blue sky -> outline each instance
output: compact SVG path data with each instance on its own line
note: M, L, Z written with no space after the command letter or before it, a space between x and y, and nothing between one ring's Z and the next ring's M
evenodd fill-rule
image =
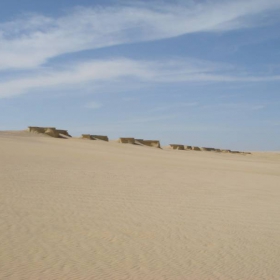
M174 143L244 150L280 150L280 97L279 93L280 75L280 0L248 0L222 1L218 0L152 1L65 1L3 0L0 6L0 129L23 129L28 126L53 126L64 129L77 136L83 133L104 134L112 139L124 136L151 139L160 139L163 144Z

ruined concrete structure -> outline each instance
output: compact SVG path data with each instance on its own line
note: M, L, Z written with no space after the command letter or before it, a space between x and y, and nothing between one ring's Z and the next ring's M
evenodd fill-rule
M202 150L200 151L213 151L216 149L213 148L203 147L199 148Z
M133 144L135 144L135 138L126 138L122 137L118 139L118 143Z
M149 140L139 139L135 139L135 144L138 144L151 147L160 148L161 148L160 143L160 141L158 140Z
M176 144L170 144L170 146L172 149L179 150L185 150L185 149L184 145Z
M252 154L248 152L232 151L228 149L220 149L205 147L192 146L179 144L170 144L170 148L176 150L182 150L205 151L209 151L221 153L228 153L245 155ZM29 126L28 129L29 132L41 133L55 138L67 138L71 137L67 130L57 129L54 127L41 127ZM150 147L161 148L160 141L158 140L153 140L137 139L130 137L122 137L118 139L118 143L132 144L137 145L146 146ZM96 140L109 141L108 137L103 135L82 134L82 139Z
M55 138L63 138L64 136L69 137L71 137L67 130L57 129L54 127L37 127L29 126L28 129L29 132L33 132L38 133L45 134Z
M55 138L59 138L60 136L58 131L54 128L48 128L45 130L45 134L49 135L50 136Z
M82 138L84 139L88 139L91 140L91 135L89 134L82 134Z
M107 136L99 135L91 135L94 140L96 140L109 141L109 138Z
M48 128L42 127L33 127L29 126L28 129L29 132L44 133L46 132L44 131Z
M247 155L252 153L236 151L232 151L228 149L219 149L208 147L202 147L186 145L176 144L171 144L169 145L171 149L184 150L202 151L212 152L223 153L227 153L240 154Z
M68 132L67 130L63 130L59 129L56 131L60 134L64 135L65 136L72 137Z
M82 138L84 139L95 140L110 141L109 140L107 136L98 135L82 134Z
M192 146L185 146L185 150L192 150Z
M122 137L118 139L118 143L132 144L146 146L158 148L161 148L160 143L160 141L156 140L146 140L142 139L128 138L127 138Z

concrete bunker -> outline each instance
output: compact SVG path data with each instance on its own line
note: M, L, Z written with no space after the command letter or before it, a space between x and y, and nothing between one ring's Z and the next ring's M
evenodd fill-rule
M170 144L171 149L176 150L185 150L185 149L184 145L178 144Z
M29 126L28 129L29 132L44 133L45 133L46 129L45 127L33 127Z
M147 146L157 148L161 148L160 143L160 141L158 140L149 140L139 139L135 139L135 144Z
M89 134L82 134L82 138L84 139L88 139L91 140L91 135Z
M62 136L72 137L68 132L68 130L57 129L57 132Z
M203 151L214 151L215 149L214 148L204 147L199 148Z
M48 128L45 130L45 134L49 135L50 136L55 138L59 138L60 136L58 132L55 128Z
M135 144L135 138L128 138L122 137L118 139L118 143L127 144Z
M232 151L227 149L222 149L221 152L224 153L230 153Z
M63 138L63 134L65 136L71 137L68 133L68 131L67 130L63 130L59 129L58 131L55 127L37 127L29 126L28 129L29 132L33 132L38 133L45 134L55 138ZM62 136L60 135L61 133L62 135Z
M91 135L91 137L95 140L109 141L109 140L108 136L98 135Z
M98 135L82 134L82 138L84 139L95 140L110 141L109 140L107 136L99 135Z

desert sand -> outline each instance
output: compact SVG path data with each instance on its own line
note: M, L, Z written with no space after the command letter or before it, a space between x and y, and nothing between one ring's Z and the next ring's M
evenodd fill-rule
M280 153L254 153L250 155L159 149L112 142L90 141L79 139L57 139L44 135L26 132L0 132L0 279L31 280L122 279L138 279L153 280L162 279L221 280L234 279L239 280L280 279Z

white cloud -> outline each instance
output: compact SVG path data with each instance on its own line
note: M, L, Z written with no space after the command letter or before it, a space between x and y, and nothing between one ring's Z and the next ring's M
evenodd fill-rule
M189 33L223 31L254 26L260 22L255 16L267 11L275 10L280 8L280 0L254 0L216 1L212 0L198 3L187 1L180 5L168 5L158 2L140 5L115 6L104 8L79 8L65 16L54 18L38 15L28 15L23 18L13 21L0 24L0 69L21 68L32 68L40 66L50 59L63 54L127 43L160 39L173 37Z
M29 75L24 74L24 77L14 77L0 82L0 98L18 95L26 93L37 92L50 88L55 89L71 88L85 86L91 84L107 88L114 87L114 84L120 82L125 86L129 87L135 83L143 83L147 84L158 83L191 82L259 82L280 81L280 76L237 76L230 74L226 74L229 69L227 66L215 64L210 62L190 60L156 61L139 61L127 59L116 59L114 60L95 60L85 63L78 63L73 66L68 65L61 69L41 69ZM223 70L224 74L220 74Z
M89 83L99 83L111 81L112 82L123 77L136 77L139 79L149 79L153 77L154 73L148 69L149 63L147 64L125 59L120 59L118 60L93 61L86 63L81 63L74 66L68 66L67 69L60 70L54 69L44 70L46 69L39 70L34 74L32 74L28 77L18 78L14 78L0 83L0 97L6 97L21 94L35 90L40 90L51 87L56 88L60 88L84 84Z

